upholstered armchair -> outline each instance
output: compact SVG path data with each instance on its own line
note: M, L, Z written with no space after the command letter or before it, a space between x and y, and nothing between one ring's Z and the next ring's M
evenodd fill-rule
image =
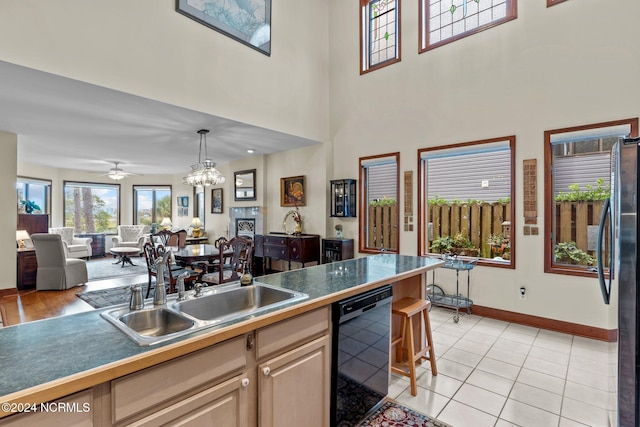
M52 233L33 233L31 239L35 248L37 262L38 266L36 276L36 290L64 290L76 286L82 285L88 282L88 274L85 260L79 259L67 258L61 235Z
M56 228L49 228L49 233L53 234L57 234L61 236L62 241L65 251L66 258L90 258L92 255L91 238L74 237L74 227L58 227Z
M138 247L142 253L143 251L143 247L148 238L150 227L145 225L119 225L117 228L118 234L112 238L113 243L113 247Z

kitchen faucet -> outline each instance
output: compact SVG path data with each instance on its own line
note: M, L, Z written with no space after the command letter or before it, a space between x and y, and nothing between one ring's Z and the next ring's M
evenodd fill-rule
M164 279L164 268L167 264L167 261L169 257L171 252L167 250L162 256L157 258L154 262L156 269L156 287L155 285L153 304L156 305L161 305L166 304L167 299L165 286Z
M185 286L184 282L186 278L190 277L190 273L185 271L185 272L179 275L177 279L177 290L178 294L177 301L182 301L186 299L185 294Z

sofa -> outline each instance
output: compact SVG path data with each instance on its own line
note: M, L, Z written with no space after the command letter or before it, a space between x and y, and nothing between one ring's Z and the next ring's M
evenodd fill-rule
M142 254L143 247L149 236L150 227L146 225L119 225L117 228L117 235L112 237L113 247L138 247Z
M57 234L61 236L62 241L65 251L66 258L90 258L92 255L91 238L77 237L74 236L74 227L58 227L56 228L49 228L49 234Z

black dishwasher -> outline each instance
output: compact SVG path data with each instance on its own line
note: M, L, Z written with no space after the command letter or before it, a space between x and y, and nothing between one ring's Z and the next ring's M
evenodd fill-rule
M388 285L333 304L332 311L333 323L332 346L332 372L331 427L350 427L355 425L373 408L385 398L388 393L392 287Z

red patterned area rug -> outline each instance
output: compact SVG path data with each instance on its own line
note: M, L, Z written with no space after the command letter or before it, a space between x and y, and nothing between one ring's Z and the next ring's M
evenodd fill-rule
M414 427L451 427L446 424L426 416L387 399L381 406L367 417L360 425L360 427L403 427L407 426Z

